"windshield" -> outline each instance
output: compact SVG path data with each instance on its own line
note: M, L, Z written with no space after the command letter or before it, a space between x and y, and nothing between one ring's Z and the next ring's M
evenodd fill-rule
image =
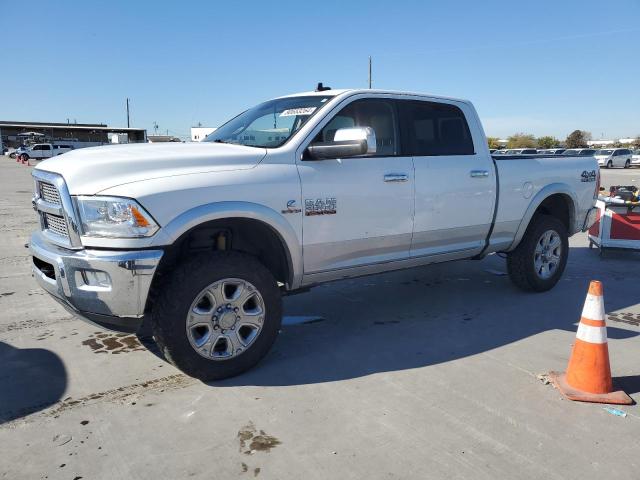
M608 156L612 154L613 152L613 150L607 149L603 150L601 150L596 153L598 155L604 155Z
M271 148L281 146L294 134L323 106L333 97L330 96L315 96L289 97L267 101L243 112L207 136L204 141L209 142L229 143L249 146Z

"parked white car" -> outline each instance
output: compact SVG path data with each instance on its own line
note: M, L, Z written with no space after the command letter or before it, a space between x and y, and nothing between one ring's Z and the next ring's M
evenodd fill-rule
M537 149L533 148L523 148L521 149L509 149L504 152L504 154L509 155L519 155L528 154L528 155L532 154L536 154L538 153Z
M622 168L628 168L631 166L632 156L631 150L624 148L617 148L613 149L604 149L597 151L594 155L600 167L611 168L615 167Z
M597 150L596 149L586 148L577 148L575 149L568 149L563 152L563 155L574 156L584 156L593 157L595 154Z
M538 154L551 155L559 155L564 153L566 149L562 148L552 148L550 149L544 149L538 150Z
M638 150L634 150L632 154L631 163L632 166L640 166L640 149L636 149Z
M491 156L477 113L469 101L420 94L377 90L328 90L319 86L318 90L269 100L240 114L198 143L141 144L80 149L40 163L33 171L35 190L33 201L40 222L30 241L34 276L42 287L74 314L111 329L134 332L148 318L161 352L184 372L204 380L235 376L256 364L271 348L281 327L282 297L330 281L453 260L479 259L493 252L504 252L510 278L521 289L539 292L551 289L559 281L568 260L569 236L589 228L595 220L600 171L593 157L554 158L534 155Z

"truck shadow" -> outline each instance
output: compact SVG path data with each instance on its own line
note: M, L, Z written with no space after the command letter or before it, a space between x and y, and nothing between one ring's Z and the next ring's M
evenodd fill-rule
M66 370L62 361L59 356L48 350L39 348L25 349L16 348L4 342L0 342L0 363L3 367L0 375L0 424L10 421L47 408L61 399L67 386L68 378Z
M507 276L499 273L505 271L504 261L494 255L480 262L457 262L339 282L318 287L308 294L288 297L285 302L285 315L313 315L310 324L284 325L272 352L254 369L240 376L211 384L219 387L244 385L279 386L339 381L382 372L419 368L482 353L551 330L563 330L575 334L590 279L599 279L605 284L605 305L607 312L628 310L638 299L638 287L629 281L629 258L603 260L585 248L572 248L570 262L563 278L553 290L538 294L523 292L512 286ZM608 321L608 337L617 340L631 339L639 334L628 324ZM559 353L569 359L571 339L569 335L565 351ZM637 379L631 377L624 381L637 390Z

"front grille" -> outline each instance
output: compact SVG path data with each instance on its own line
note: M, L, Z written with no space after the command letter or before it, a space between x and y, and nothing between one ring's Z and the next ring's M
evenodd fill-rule
M60 205L61 201L59 193L56 187L49 183L44 182L40 182L40 194L42 199L47 202L56 205Z
M48 213L44 213L45 225L47 229L56 234L66 237L68 237L68 233L67 224L64 218L54 215Z

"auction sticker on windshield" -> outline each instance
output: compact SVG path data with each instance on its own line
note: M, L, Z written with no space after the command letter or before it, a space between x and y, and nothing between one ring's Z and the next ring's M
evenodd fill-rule
M280 115L280 117L292 116L296 116L300 115L303 116L310 115L315 111L317 107L301 107L303 108L298 108L288 109L284 110Z

